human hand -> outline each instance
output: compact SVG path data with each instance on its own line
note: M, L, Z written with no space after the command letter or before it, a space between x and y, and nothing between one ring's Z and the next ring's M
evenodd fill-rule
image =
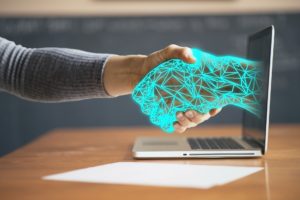
M180 59L187 63L193 63L197 60L193 56L191 49L186 47L181 47L177 45L172 44L161 50L155 52L151 54L147 57L143 66L140 71L141 77L146 75L152 68L167 60L174 58ZM174 128L176 133L181 133L185 132L188 128L192 128L214 116L218 114L222 109L213 109L208 113L204 114L200 114L200 113L194 110L189 110L185 112L178 112L176 116L178 121L174 123ZM140 80L140 77L135 77L139 80L133 83L134 87Z
M178 121L174 123L174 128L177 133L181 133L185 132L188 128L191 128L196 126L201 123L208 120L211 117L213 117L217 115L221 110L221 108L219 109L213 109L209 111L211 112L204 114L202 114L198 112L193 110L189 110L183 113L184 112L178 112L176 117Z
M182 47L172 44L161 50L154 52L147 56L145 55L128 55L124 56L116 55L109 57L105 65L104 76L104 86L108 94L115 97L118 96L130 94L134 88L143 77L152 69L161 63L165 61L173 58L177 58L183 60L184 62L191 63L195 62L195 59L192 54L191 49L186 47Z
M187 63L193 63L197 60L193 56L191 49L186 47L182 47L177 45L172 44L161 50L154 52L147 56L142 55L128 56L114 56L110 57L106 64L104 75L104 82L105 88L110 95L115 96L130 94L134 88L145 75L152 69L161 63L165 61L170 59L177 58L182 60ZM214 116L221 111L213 109L209 113L201 114L196 111L190 110L184 113L181 112L177 113L177 117L178 121L174 123L174 128L176 132L182 133L187 129L195 126L207 120L212 116Z

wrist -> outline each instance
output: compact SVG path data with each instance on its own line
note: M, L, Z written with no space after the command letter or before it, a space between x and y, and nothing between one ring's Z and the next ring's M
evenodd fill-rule
M142 55L130 55L126 56L114 55L109 57L106 63L103 76L104 78L104 85L105 89L109 95L114 96L118 96L130 94L135 86L138 82L141 77L140 72L145 60L146 56Z

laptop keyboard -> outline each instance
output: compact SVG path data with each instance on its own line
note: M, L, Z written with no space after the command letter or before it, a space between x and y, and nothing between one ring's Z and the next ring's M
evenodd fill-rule
M244 147L242 146L233 139L231 138L227 138L223 137L221 138L189 138L187 139L189 144L192 149L244 149Z

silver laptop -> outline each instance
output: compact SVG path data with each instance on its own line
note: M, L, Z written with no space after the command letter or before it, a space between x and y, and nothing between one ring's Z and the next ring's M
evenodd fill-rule
M243 111L243 124L242 135L239 137L177 137L140 137L136 139L133 149L133 156L136 158L213 158L236 157L258 157L263 155L267 152L269 121L271 86L272 65L273 59L274 35L274 26L271 26L248 37L247 56L250 59L262 61L264 69L264 73L263 81L264 87L262 94L262 113L261 118L259 118L250 113Z

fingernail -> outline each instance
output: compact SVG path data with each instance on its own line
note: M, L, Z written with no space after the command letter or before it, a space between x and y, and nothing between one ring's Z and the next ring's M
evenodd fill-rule
M175 129L179 130L180 128L181 127L177 124L175 124L174 126L174 130Z
M184 117L182 113L179 113L177 116L178 119L183 119Z
M189 118L193 118L194 116L193 112L192 111L188 111L187 113L186 111L186 116Z

